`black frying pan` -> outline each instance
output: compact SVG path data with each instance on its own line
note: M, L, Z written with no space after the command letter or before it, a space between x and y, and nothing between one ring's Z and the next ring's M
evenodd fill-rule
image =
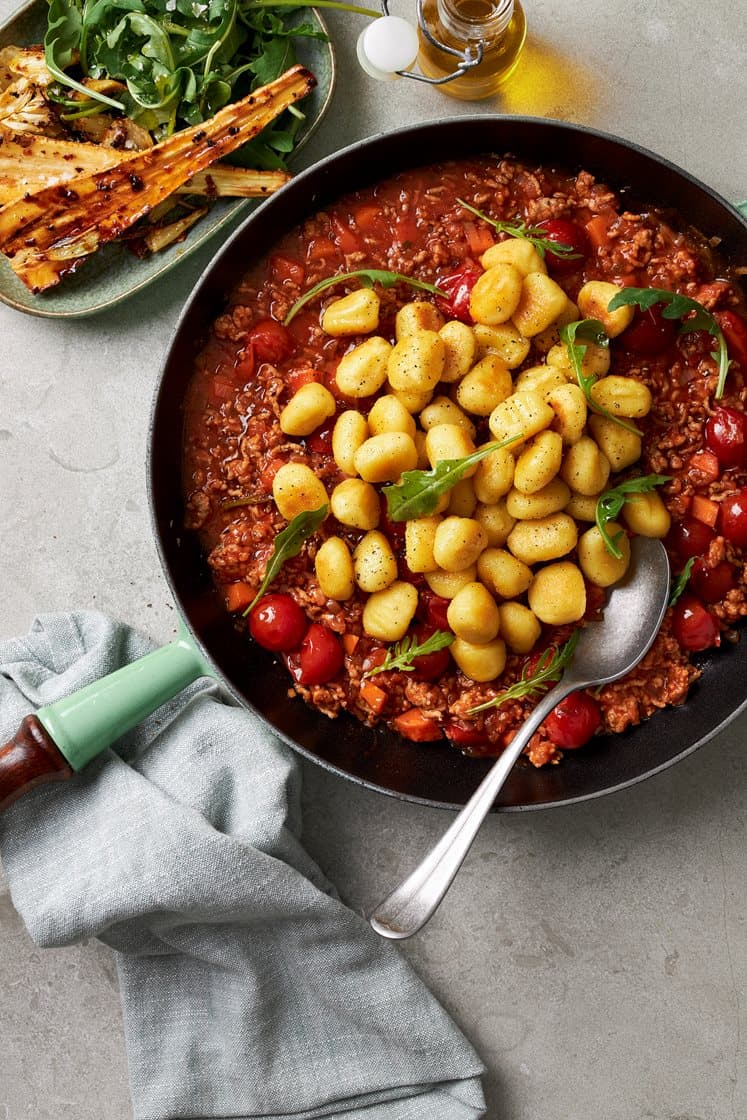
M340 196L402 170L432 162L434 157L457 158L494 152L573 171L586 169L624 196L632 208L674 209L690 224L721 240L721 251L731 263L747 261L747 224L737 211L706 186L668 162L628 142L581 127L537 119L480 116L458 118L411 127L357 143L305 171L244 223L209 266L185 307L172 342L154 404L150 434L149 475L153 517L162 563L184 618L237 699L258 711L286 741L307 757L367 787L435 805L463 805L491 762L466 758L447 744L413 744L386 730L371 730L346 715L333 722L298 700L287 700L288 678L285 668L236 631L212 582L196 536L182 530L182 403L196 354L238 280L287 231ZM561 765L540 770L520 764L504 787L496 809L515 810L570 803L622 788L676 762L709 739L747 704L747 643L702 656L703 675L684 707L665 711L625 734L594 739L589 747L566 755Z

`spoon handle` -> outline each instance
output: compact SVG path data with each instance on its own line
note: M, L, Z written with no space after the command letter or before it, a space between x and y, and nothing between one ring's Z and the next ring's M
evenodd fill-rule
M420 930L434 913L453 881L485 817L528 741L552 709L578 685L568 673L542 700L495 763L473 795L432 850L404 881L379 905L369 918L371 926L380 936L394 940L406 939Z

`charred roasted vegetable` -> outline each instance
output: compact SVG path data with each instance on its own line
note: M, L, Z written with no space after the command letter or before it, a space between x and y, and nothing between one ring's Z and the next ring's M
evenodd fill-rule
M113 168L82 174L69 183L45 188L0 209L0 249L7 256L15 272L34 293L52 287L102 245L122 235L151 210L221 158L245 144L288 107L308 94L316 82L312 74L298 65L268 85L236 103L228 105L203 124L183 130L147 150L124 156Z
M0 207L47 188L68 182L83 174L90 174L113 168L135 153L108 146L49 138L39 134L19 134L5 130L0 124ZM209 197L261 197L280 188L290 177L286 171L258 171L217 163L187 181L176 193L202 195Z

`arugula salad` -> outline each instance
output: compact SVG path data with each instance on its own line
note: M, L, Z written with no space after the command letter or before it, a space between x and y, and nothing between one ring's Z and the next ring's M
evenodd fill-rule
M327 39L318 26L297 16L304 0L290 7L264 0L51 0L44 46L45 64L55 80L48 96L61 107L61 118L72 123L105 111L118 110L159 140L180 128L205 122L224 106L273 81L297 62L295 44L299 38ZM295 106L232 157L232 162L248 167L283 168L304 118L302 110Z

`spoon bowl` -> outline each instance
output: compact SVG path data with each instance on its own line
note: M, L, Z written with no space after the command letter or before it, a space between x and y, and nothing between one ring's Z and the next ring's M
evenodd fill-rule
M566 693L579 688L602 685L618 679L636 666L649 650L657 634L666 611L669 595L669 563L665 549L659 540L639 537L632 542L631 563L623 580L614 586L605 605L602 622L590 624L582 629L573 659L557 687L572 685Z
M601 621L588 624L581 631L572 662L556 685L546 693L441 839L416 869L379 905L369 919L373 929L387 939L400 940L410 937L426 924L442 900L458 871L487 813L528 741L555 706L573 691L605 684L620 678L634 668L649 650L662 623L669 599L670 571L666 552L660 540L638 537L632 542L630 567L624 579L612 589Z

